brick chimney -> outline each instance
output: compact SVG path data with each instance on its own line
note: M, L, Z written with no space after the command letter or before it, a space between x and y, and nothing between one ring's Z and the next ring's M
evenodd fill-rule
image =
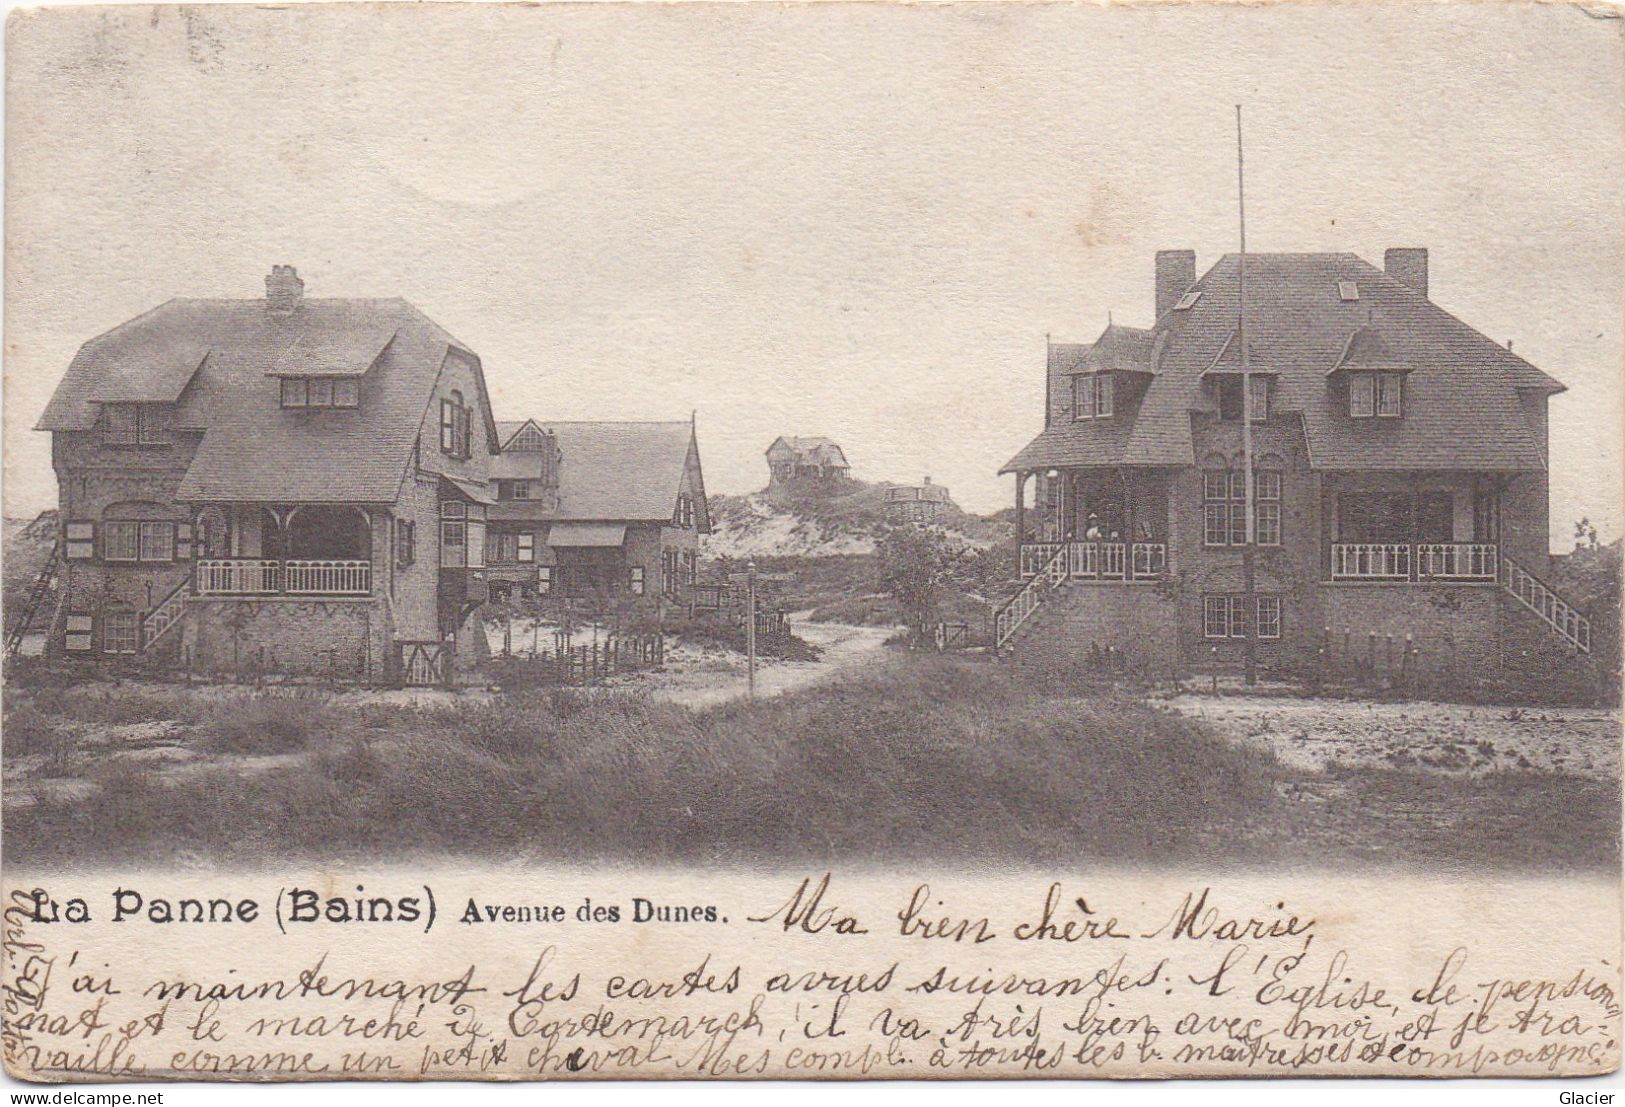
M1155 254L1155 311L1157 319L1170 311L1196 280L1196 259L1194 250L1161 250Z
M1384 254L1384 271L1387 276L1424 298L1428 297L1428 250L1424 248L1388 248Z
M290 265L273 265L271 272L265 279L267 311L281 315L291 314L298 305L302 298L304 283L298 276L294 267Z

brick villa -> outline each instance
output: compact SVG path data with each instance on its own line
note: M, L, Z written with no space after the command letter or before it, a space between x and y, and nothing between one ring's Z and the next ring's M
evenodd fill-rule
M552 422L527 420L500 424L501 455L492 462L497 502L489 509L488 578L494 598L519 593L600 604L626 603L652 611L665 602L682 602L697 577L698 539L710 526L694 422Z
M530 582L556 565L563 586L622 552L612 533L641 551L643 523L664 522L653 566L707 521L691 422L627 432L624 424L513 425L498 433L478 356L403 299L308 299L293 267L275 266L263 300L174 299L84 344L37 425L51 434L62 527L63 588L46 649L72 657L150 657L207 671L248 667L415 680L448 680L447 642L461 659L484 656L484 629L470 616L488 597L489 580ZM662 507L642 466L654 453L670 485ZM636 561L623 559L617 581L638 592ZM692 575L692 553L677 553L670 573ZM516 491L523 486L547 510L538 516ZM676 587L647 568L651 588Z
M1159 251L1155 266L1155 324L1147 329L1110 324L1094 343L1049 345L1044 430L1001 469L1015 476L1022 591L995 613L998 646L1014 651L1112 648L1161 670L1238 661L1250 633L1264 666L1300 671L1325 652L1397 638L1463 665L1499 666L1533 648L1588 652L1589 622L1540 581L1548 567L1547 402L1563 385L1430 301L1426 250L1393 249L1380 270L1350 253L1248 255L1246 272L1248 353L1253 383L1256 582L1252 605L1244 600L1241 547L1247 539L1242 464L1242 377L1237 334L1239 257L1226 255L1198 280L1192 251Z

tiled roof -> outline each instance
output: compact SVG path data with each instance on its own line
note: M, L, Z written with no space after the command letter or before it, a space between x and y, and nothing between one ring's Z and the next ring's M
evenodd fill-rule
M1100 337L1087 347L1078 371L1091 372L1110 371L1147 373L1154 372L1153 355L1155 334L1153 330L1110 324Z
M176 426L205 432L176 496L184 501L392 502L396 497L442 363L452 347L475 356L405 300L304 299L290 315L270 314L263 300L176 299L85 344L70 366L38 426L46 430L86 430L95 426L98 402L113 400L177 401ZM267 372L297 365L327 373L360 374L358 408L290 413L280 408L280 381ZM195 371L177 388L184 365L196 357Z
M535 420L537 427L554 435L559 449L559 491L557 507L538 511L535 518L557 521L660 521L672 519L691 449L697 449L691 421L650 422L554 422ZM502 476L540 476L540 459L534 454L512 452L493 459ZM499 432L505 440L524 423L499 423Z
M1252 367L1278 373L1274 409L1301 412L1312 465L1330 469L1541 469L1545 464L1516 390L1562 391L1561 384L1353 254L1267 254L1247 256L1248 344ZM1200 397L1202 372L1240 360L1232 338L1237 320L1239 257L1227 254L1190 289L1203 293L1189 310L1165 313L1153 330L1158 369L1134 415L1047 428L1000 471L1067 465L1192 465L1191 411L1206 409ZM1404 419L1355 421L1339 410L1326 375L1346 353L1356 332L1375 319L1383 352L1408 368ZM1346 302L1339 296L1338 281L1356 281L1360 299Z

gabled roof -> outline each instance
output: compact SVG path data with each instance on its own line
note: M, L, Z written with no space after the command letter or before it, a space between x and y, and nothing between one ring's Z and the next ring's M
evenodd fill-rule
M1354 371L1407 371L1412 367L1395 352L1395 344L1384 337L1382 329L1372 317L1365 324L1351 333L1342 353L1328 372L1343 370Z
M86 343L71 364L38 425L43 430L92 430L100 402L176 402L176 427L205 432L176 496L183 501L391 502L396 498L437 378L448 352L456 349L469 358L479 378L479 359L414 307L401 299L311 299L282 316L267 311L264 300L175 299ZM280 380L268 374L278 369L359 375L359 407L292 414L280 409Z
M554 435L559 450L557 506L539 510L536 518L557 521L663 521L672 519L691 451L698 451L691 421L633 422L558 422L535 420L536 427ZM493 460L501 475L521 478L540 476L539 462L532 454L508 453ZM525 423L503 423L498 426L505 442Z
M1100 372L1107 371L1149 373L1156 371L1153 362L1155 330L1109 324L1099 338L1087 347L1077 371L1088 372Z
M781 444L798 457L810 463L838 467L849 467L843 451L839 445L829 438L820 436L779 436L768 448L767 452L770 456Z
M1247 255L1247 327L1250 359L1255 369L1276 371L1275 410L1301 412L1312 464L1319 469L1543 469L1544 459L1520 405L1519 390L1562 391L1563 385L1352 253ZM1207 408L1201 393L1201 375L1211 367L1226 368L1237 320L1239 256L1227 254L1189 290L1203 293L1188 310L1166 313L1152 330L1158 368L1135 412L1048 428L1000 471L1069 465L1182 466L1195 464L1190 413ZM1405 417L1376 426L1350 419L1325 374L1348 350L1352 336L1372 317L1380 323L1383 352L1408 367ZM1344 301L1339 294L1338 281L1356 281L1360 300Z

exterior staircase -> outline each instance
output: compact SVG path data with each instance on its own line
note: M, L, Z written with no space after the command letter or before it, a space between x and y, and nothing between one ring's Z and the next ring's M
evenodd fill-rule
M994 612L994 635L995 653L1002 654L1013 651L1018 635L1031 621L1040 608L1065 586L1068 580L1068 546L1063 543L1034 576L1027 580L1019 591Z
M166 597L143 618L141 626L141 646L143 653L151 651L158 644L173 630L182 623L185 612L185 601L191 581L187 578L182 580Z
M1521 606L1531 612L1545 624L1548 630L1580 653L1588 654L1592 653L1592 630L1590 620L1558 595L1556 591L1509 558L1503 558L1503 587Z

